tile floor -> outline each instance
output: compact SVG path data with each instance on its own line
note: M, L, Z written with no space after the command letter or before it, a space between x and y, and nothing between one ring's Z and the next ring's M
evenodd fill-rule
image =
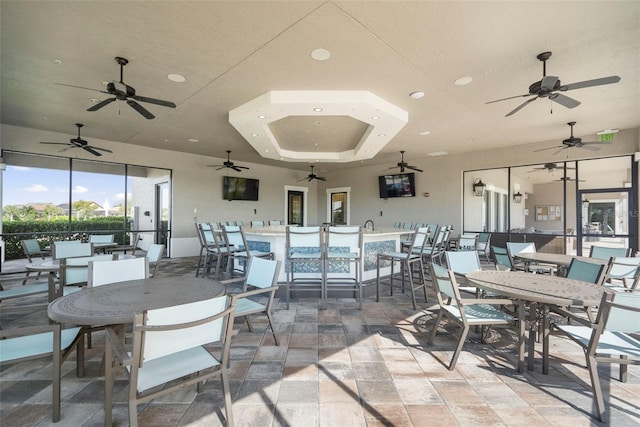
M516 359L513 335L509 330L494 330L484 344L472 331L454 371L445 369L455 344L449 333L457 330L448 326L440 330L433 345L426 344L433 319L432 303L422 303L419 311L413 311L408 296L395 294L376 303L374 297L368 297L361 312L353 299L330 299L326 310L319 310L317 299L297 299L287 311L285 303L280 303L274 314L281 346L275 346L264 317L255 317L253 333L237 319L232 348L231 385L236 426L507 426L544 425L571 426L596 425L589 380L582 351L566 339L552 336L550 375L542 375L538 359L535 371L518 374L514 367ZM50 362L41 359L5 366L0 372L0 423L2 427L51 425ZM208 382L200 395L192 388L183 389L138 407L140 426L221 426L222 408L220 382ZM103 379L98 375L103 341L99 334L94 334L94 349L87 350L85 378L75 377L75 360L66 361L63 367L62 396L62 419L56 426L98 426L104 424L103 397ZM630 366L628 383L617 382L617 367L603 366L600 371L608 408L607 423L616 426L640 426L640 366ZM113 425L127 426L126 381L121 375L117 381ZM160 270L162 275L193 274L194 260L183 259L167 261ZM44 320L42 312L5 320L3 326L38 323Z

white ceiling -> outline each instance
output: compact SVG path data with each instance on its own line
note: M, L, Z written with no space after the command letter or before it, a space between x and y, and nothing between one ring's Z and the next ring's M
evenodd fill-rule
M592 135L598 130L610 128L626 129L640 127L640 1L541 2L313 1L193 1L189 2L93 1L4 1L0 1L0 86L2 123L76 135L75 122L83 122L82 137L103 139L224 158L230 149L232 161L265 163L307 169L309 162L289 163L262 158L228 121L228 112L271 90L367 90L409 113L409 123L368 163L397 163L401 149L410 164L434 151L453 153L561 139L568 137L567 121L576 121L575 136ZM361 138L352 120L327 116L315 122L293 117L279 121L274 129L284 146L323 151L341 150L338 134ZM535 56L546 50L554 53L547 63L547 75L559 76L564 84L613 75L622 77L618 84L581 89L564 93L583 103L574 110L540 98L509 118L503 116L528 98L514 99L487 105L487 101L527 93L530 84L542 78L542 64ZM123 78L139 95L176 102L177 109L142 104L157 117L148 121L122 102L113 103L96 112L87 112L91 98L105 99L106 94L61 86L56 82L104 90L102 82L120 79L116 56L129 58ZM332 54L327 61L315 61L309 54L318 47ZM173 83L165 77L172 72L186 76L186 83ZM465 86L454 86L455 79L470 75L474 82ZM344 163L323 163L323 169L344 168ZM422 100L408 97L414 91L426 92Z

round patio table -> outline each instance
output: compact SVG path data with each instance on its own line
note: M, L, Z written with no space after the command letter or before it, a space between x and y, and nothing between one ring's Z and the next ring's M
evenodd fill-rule
M599 285L563 277L512 271L478 271L466 274L466 278L482 289L523 302L530 302L530 318L533 319L538 305L540 305L543 313L543 373L548 374L549 332L548 310L550 306L564 307L571 306L589 307L599 305L605 288ZM528 369L533 371L534 341L534 334L530 332L528 342ZM522 370L522 353L520 352L518 369ZM535 322L531 322L532 327Z
M151 309L161 308L189 303L217 297L224 294L224 285L217 281L206 279L180 276L174 277L153 278L114 283L108 285L84 289L80 291L59 298L48 305L48 316L56 322L90 326L96 326L110 324L132 324L136 313Z

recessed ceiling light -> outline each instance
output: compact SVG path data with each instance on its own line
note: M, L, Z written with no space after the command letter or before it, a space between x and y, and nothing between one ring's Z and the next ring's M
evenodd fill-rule
M463 86L468 84L472 82L473 79L471 77L465 76L463 77L461 77L454 81L454 84L459 86Z
M419 99L424 97L424 92L420 91L417 91L410 93L410 97L414 99Z
M100 99L94 98L90 98L89 100L90 102L95 104L101 101L98 100Z
M58 59L55 59L52 61L56 64L61 64L63 63L62 60Z
M252 133L251 136L256 137L260 135L257 133Z
M269 151L269 149L265 149L264 151L268 153Z
M199 142L199 140L194 138L191 138L187 140L190 142L195 143Z
M266 119L266 116L264 115L259 115L258 118L261 119Z
M384 137L387 135L382 133L377 135L380 137Z
M423 131L419 132L419 135L423 135L422 136L431 134L431 132L429 131Z
M371 118L374 120L376 120L380 119L380 116L372 116Z
M177 82L181 83L186 81L186 78L183 76L179 74L168 74L167 77L170 81Z
M48 117L47 116L43 116L43 120L48 120Z
M320 48L313 50L311 53L311 57L316 60L319 61L323 61L329 59L330 55L331 55L329 51L325 49L321 48Z
M322 112L323 110L322 108L318 107L317 107L312 110L315 112Z
M438 152L433 152L427 154L430 156L439 156L446 155L449 153L442 151L436 151Z
M165 142L169 142L169 139L165 138L164 141Z

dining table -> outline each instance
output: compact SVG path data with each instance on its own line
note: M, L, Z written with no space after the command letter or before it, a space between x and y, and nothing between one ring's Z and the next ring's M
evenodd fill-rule
M607 260L600 259L582 256L572 255L557 253L529 252L519 252L514 255L515 258L524 262L528 267L531 263L538 264L549 264L557 266L557 276L565 276L568 267L573 259L577 259L581 261L603 264L608 264Z
M47 312L50 319L56 322L86 326L115 325L123 325L132 324L136 313L148 310L190 303L216 297L224 294L225 288L222 283L210 279L180 276L174 277L150 278L114 283L107 285L89 288L58 298L49 304Z
M542 314L542 368L544 374L548 374L549 362L549 306L561 308L572 306L587 307L597 306L600 302L605 288L599 285L558 276L547 275L518 271L501 271L485 270L467 273L466 278L480 288L489 292L510 298L520 303L529 305L529 327L527 367L529 371L534 371L535 339L538 312ZM524 353L519 350L518 361L518 371L522 372L524 364ZM523 322L524 318L520 317L518 321Z

